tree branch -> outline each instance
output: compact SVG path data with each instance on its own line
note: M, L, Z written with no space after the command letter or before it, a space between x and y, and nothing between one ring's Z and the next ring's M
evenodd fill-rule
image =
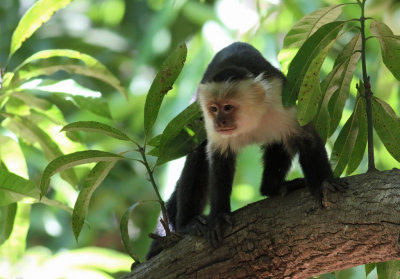
M131 274L124 277L124 279L195 278L286 278L301 279L366 263L400 259L399 233L400 229L400 170L391 170L348 177L349 189L344 193L331 192L325 189L324 202L325 208L321 208L306 189L297 190L285 197L273 197L249 205L234 212L234 227L225 229L225 238L221 246L215 250L201 238L188 236L183 239L174 247L164 251L149 261L137 266Z

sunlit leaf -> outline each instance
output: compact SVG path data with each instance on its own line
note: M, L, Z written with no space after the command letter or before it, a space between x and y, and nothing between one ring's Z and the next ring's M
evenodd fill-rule
M27 92L14 92L12 95L13 98L16 98L24 102L28 107L35 108L42 110L49 110L52 106L52 104L46 100L41 98L39 98Z
M91 198L93 193L103 181L110 171L115 165L117 161L116 160L112 161L102 162L97 163L95 167L89 172L84 181L82 187L75 204L73 212L72 220L72 224L73 230L76 240L77 240L81 231L88 209Z
M337 35L345 23L341 21L339 22L333 22L322 26L309 38L305 42L299 50L289 66L289 71L287 77L287 82L282 93L283 103L286 106L290 106L295 105L300 87L303 82L304 77L308 70L313 60L330 44L337 39Z
M19 84L24 81L43 75L50 75L61 70L70 73L78 74L98 79L110 85L123 94L127 99L127 95L126 91L117 78L100 62L91 56L80 52L68 49L51 49L37 52L28 58L13 71L14 75L11 81L11 84Z
M63 127L61 131L76 131L93 132L102 134L118 139L128 141L130 141L130 139L126 134L119 130L106 124L94 121L79 121L77 122L71 123Z
M4 206L0 207L0 245L2 245L10 236L13 229L17 210L17 203L13 203L6 206Z
M310 65L304 77L300 90L298 98L298 106L297 115L300 125L305 125L311 121L314 118L318 111L320 102L322 95L320 87L320 71L323 63L328 53L333 45L334 41L333 41L325 47L314 59Z
M41 196L44 196L49 186L51 176L58 172L61 172L73 167L76 166L89 163L98 162L117 161L123 159L124 157L119 155L107 152L95 150L90 150L88 151L81 151L61 156L55 159L48 164L43 172L40 184Z
M370 30L372 34L378 38L380 43L383 61L386 66L397 80L400 80L400 37L394 35L391 29L385 24L376 20L372 20L370 26Z
M54 264L57 263L64 267L60 270L59 275L53 278L60 278L64 277L65 270L62 269L66 268L72 272L66 274L70 275L66 278L76 277L77 271L80 275L81 270L85 270L95 271L94 275L90 276L85 272L85 278L111 278L111 274L118 274L118 272L122 272L126 273L130 271L130 265L132 264L132 260L128 255L109 248L93 247L86 247L77 249L61 251L56 254L53 258L49 258L51 263L47 262L46 266L49 266L49 271L54 271ZM44 270L42 266L40 270ZM99 271L103 271L100 274Z
M199 119L201 118L202 114L201 110L197 102L192 104L174 118L167 126L163 132L160 139L160 143L158 147L158 159L157 164L161 164L171 160L176 159L187 154L191 150L201 143L205 138L204 124Z
M151 86L146 99L144 111L144 127L145 135L148 135L150 130L153 126L157 117L162 101L164 97L172 87L175 81L179 75L183 67L184 63L186 59L187 51L185 43L181 44L167 57L156 76Z
M376 131L379 137L386 148L393 157L395 159L400 162L400 119L396 115L392 108L387 103L382 100L378 98L374 97L372 100L372 112L373 124Z
M24 203L18 203L18 206L16 210L16 214L14 222L12 234L10 236L0 247L0 257L2 260L2 264L5 260L11 263L16 263L17 261L22 259L26 252L26 242L28 231L30 227L30 215L31 205ZM3 274L3 268L2 271Z
M337 19L341 13L343 5L338 5L322 8L317 10L312 13L305 16L296 23L290 30L284 38L283 47L278 56L278 58L281 64L282 71L286 74L290 62L293 58L297 51L306 40L308 38L317 31L320 27Z
M14 140L9 137L0 135L0 157L2 161L0 163L0 167L22 177L27 178L28 174L25 157L21 149L19 144Z
M20 137L29 142L33 144L38 143L44 154L47 160L51 161L55 158L63 155L61 150L57 143L53 140L49 134L44 131L38 126L31 121L28 117L10 116L5 124L7 128L11 130ZM76 185L78 180L74 170L68 170L60 175L60 176L72 185Z
M55 103L71 103L81 110L86 110L100 116L112 119L108 103L106 99L102 97L101 93L82 86L72 79L66 79L58 81L47 79L32 79L19 87L24 90L24 93L28 92L42 99L48 99Z
M17 27L14 32L12 36L10 51L10 57L20 48L24 41L28 39L41 25L48 21L55 12L69 4L72 0L38 0L24 15L19 22Z
M39 197L39 189L36 184L17 175L4 169L0 168L0 206L6 206L15 202L17 202L25 198L32 198L37 200Z
M120 228L121 238L125 249L131 257L135 262L140 263L140 259L134 251L130 243L129 238L128 226L130 214L135 208L141 204L141 202L137 202L128 208L123 215L120 222Z

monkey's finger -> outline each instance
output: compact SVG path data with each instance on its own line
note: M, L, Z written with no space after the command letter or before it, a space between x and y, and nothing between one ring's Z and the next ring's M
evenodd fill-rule
M233 224L234 224L232 215L228 214L224 214L223 213L222 218L225 222L231 226L233 226Z
M213 248L216 248L217 246L216 242L215 231L211 229L207 231L207 240Z
M195 224L197 225L195 226L193 231L196 236L201 236L206 237L207 235L207 228L204 224L198 223L199 224Z
M329 180L323 183L326 188L327 189L333 192L337 191L341 192L345 192L347 190L348 186L348 182L345 181L337 178L333 180Z
M200 215L196 217L196 219L200 224L205 225L207 224L207 218L205 217L206 216Z
M216 244L218 247L221 242L222 242L223 238L222 230L221 226L221 222L217 222L216 227L215 233L216 239Z

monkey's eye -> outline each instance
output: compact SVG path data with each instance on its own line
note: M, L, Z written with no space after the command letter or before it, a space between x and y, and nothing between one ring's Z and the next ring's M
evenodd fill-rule
M228 104L229 105L224 105L223 109L224 107L224 111L228 112L232 110L234 107L233 106Z
M210 106L209 109L210 112L214 113L218 111L218 108L215 106Z

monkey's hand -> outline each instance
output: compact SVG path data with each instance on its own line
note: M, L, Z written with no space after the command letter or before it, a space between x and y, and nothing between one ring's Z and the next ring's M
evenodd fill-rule
M151 233L150 232L149 237L159 242L162 248L165 249L166 249L173 246L183 238L183 236L181 233L175 232L171 232L169 235L165 236L161 236L157 234Z

